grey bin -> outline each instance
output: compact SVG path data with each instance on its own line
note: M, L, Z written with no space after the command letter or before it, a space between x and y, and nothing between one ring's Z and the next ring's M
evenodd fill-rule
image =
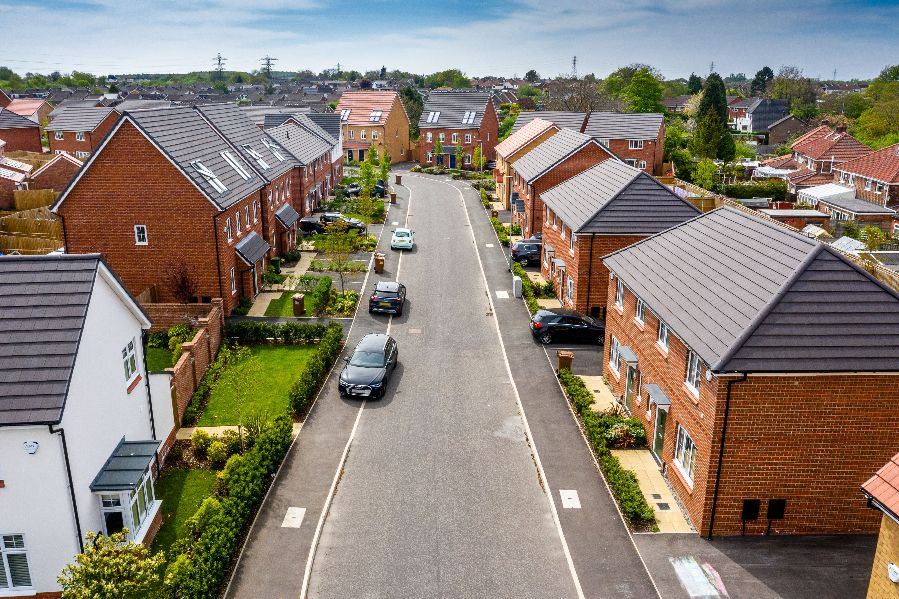
M513 276L513 294L515 298L521 298L523 293L522 290L522 281L521 277L517 276Z

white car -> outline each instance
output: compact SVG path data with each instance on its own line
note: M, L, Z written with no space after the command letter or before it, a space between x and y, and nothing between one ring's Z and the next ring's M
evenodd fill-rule
M390 247L393 249L412 249L414 242L414 231L406 228L398 228L393 231Z

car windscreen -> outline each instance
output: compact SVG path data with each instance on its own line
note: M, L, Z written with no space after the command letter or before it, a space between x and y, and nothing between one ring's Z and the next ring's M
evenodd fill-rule
M383 351L372 351L358 350L353 354L349 364L353 366L362 367L384 367L384 355Z
M395 234L396 237L408 237L409 235L409 233L405 231L399 231L395 232Z
M396 291L378 290L376 289L374 294L379 297L384 298L393 298L398 296L398 293Z

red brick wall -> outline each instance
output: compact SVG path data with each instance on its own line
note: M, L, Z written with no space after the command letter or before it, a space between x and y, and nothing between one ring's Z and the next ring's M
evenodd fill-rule
M80 168L69 160L63 158L57 160L45 170L31 178L30 189L52 189L58 192L62 192L66 188Z
M14 192L16 189L16 183L10 179L0 178L0 210L15 210L14 196Z
M48 131L48 139L51 152L56 153L60 151L66 151L71 155L77 157L77 152L91 152L99 146L105 136L113 126L117 120L119 115L116 111L112 111L98 126L94 131L85 131L84 141L76 141L76 131L63 131L63 140L56 140L56 131ZM78 159L83 160L87 157Z
M881 193L876 193L876 181L872 181L870 190L865 191L865 186L866 178L860 175L856 175L854 183L855 193L856 197L873 203L882 206L894 208L899 202L899 184L885 185ZM834 183L840 183L840 177L839 173L834 173ZM848 185L848 174L847 177L847 182L841 184Z
M488 143L486 137L482 138L479 129L428 128L421 131L419 155L419 163L424 166L436 164L436 157L429 162L427 154L433 152L440 133L444 133L445 139L442 143L444 159L443 166L450 167L450 155L455 155L456 145L461 145L463 149L463 154L470 154L472 158L472 165L457 164L456 168L473 168L474 150L483 139L484 151L486 155ZM465 143L465 134L469 134L473 137L471 143ZM458 136L458 143L452 143L452 136L455 132ZM427 142L427 133L432 133L432 142ZM495 134L490 135L495 141Z
M483 143L483 152L486 160L495 160L496 157L495 148L498 142L498 131L499 123L495 108L492 100L489 100L481 124L479 131L479 136Z
M5 129L0 129L0 139L6 142L5 151L22 150L41 153L43 150L41 142L40 128L35 123L35 127L29 127Z
M629 140L625 139L613 139L609 140L609 149L623 160L633 159L638 162L642 160L646 162L646 166L643 170L649 174L654 175L661 175L662 163L664 148L664 126L660 127L659 137L655 140L644 140L643 145L643 149L629 149Z
M899 408L894 403L897 375L832 375L753 376L733 383L721 485L713 530L715 535L741 534L740 517L743 499L762 499L760 520L747 524L746 534L764 534L767 527L765 516L768 499L787 499L786 518L772 523L771 534L827 534L877 531L879 513L868 508L858 489L863 482L894 454L899 442ZM708 531L728 379L713 375L711 382L705 379L706 367L703 363L698 399L684 385L688 350L672 330L667 353L656 344L658 321L648 306L643 327L635 321L636 297L626 289L623 312L614 307L615 285L610 285L603 367L617 397L625 393L626 366L622 362L617 373L608 364L613 334L623 346L631 346L638 358L642 384L658 383L671 400L662 455L668 479L687 509L694 525L705 535ZM685 428L698 449L692 487L673 461L678 423ZM651 444L654 431L656 407L647 419L648 398L644 396L634 403L633 414L643 421Z
M774 216L773 219L786 224L795 228L801 230L808 224L812 224L828 230L830 226L830 217L784 217Z

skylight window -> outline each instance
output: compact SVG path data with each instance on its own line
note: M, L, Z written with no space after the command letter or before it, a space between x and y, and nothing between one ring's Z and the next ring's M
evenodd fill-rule
M273 154L277 160L281 162L285 161L284 155L280 152L278 148L267 139L263 138L262 142L269 150Z
M227 188L210 169L200 162L198 161L194 161L190 163L193 167L217 192L222 193L228 190Z
M237 172L239 176L245 180L249 180L251 176L244 168L242 164L239 163L231 153L230 151L225 151L220 154L226 162Z
M380 119L382 115L382 111L380 110L373 110L370 115L369 121L372 122L378 122Z
M256 161L260 168L266 170L270 168L270 166L263 158L260 153L250 146L251 145L246 144L241 147Z
M349 116L351 112L351 109L342 109L341 112L341 121L347 121Z
M440 115L440 111L430 111L426 122L429 123L437 123Z
M462 120L462 124L473 124L476 116L476 111L466 111L464 115Z

